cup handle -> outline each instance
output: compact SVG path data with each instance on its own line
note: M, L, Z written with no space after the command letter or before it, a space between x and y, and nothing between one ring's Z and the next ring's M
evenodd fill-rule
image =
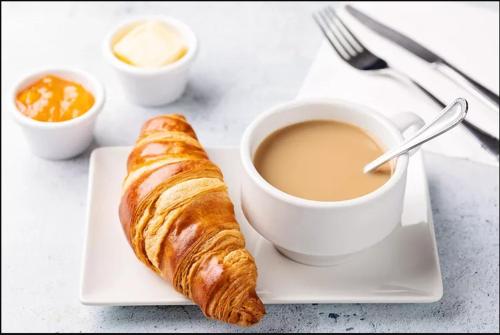
M415 131L421 128L425 125L425 121L420 117L414 113L410 112L402 112L390 118L391 121L402 134L407 130L414 127Z
M410 136L414 134L425 125L425 121L421 117L416 114L412 112L401 112L391 117L390 120L402 134L409 130ZM420 146L408 152L409 156L412 156L420 147Z

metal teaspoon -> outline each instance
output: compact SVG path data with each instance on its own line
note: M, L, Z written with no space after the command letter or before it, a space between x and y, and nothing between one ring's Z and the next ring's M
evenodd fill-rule
M466 100L462 98L458 98L446 106L435 119L430 122L423 127L414 135L407 139L397 147L388 151L369 163L364 167L363 172L367 173L375 169L390 160L398 156L406 153L412 149L448 131L463 121L467 113L468 108L468 104Z

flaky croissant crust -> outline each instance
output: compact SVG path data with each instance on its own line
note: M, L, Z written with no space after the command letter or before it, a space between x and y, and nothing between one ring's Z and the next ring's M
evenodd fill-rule
M182 115L163 115L148 120L144 125L135 146L129 156L127 164L128 174L124 181L119 216L127 238L137 257L160 276L172 283L175 289L194 301L208 317L243 326L249 326L259 321L265 313L265 308L255 292L257 273L254 260L245 248L245 242L235 218L233 206L229 198L221 171L209 159L191 127Z

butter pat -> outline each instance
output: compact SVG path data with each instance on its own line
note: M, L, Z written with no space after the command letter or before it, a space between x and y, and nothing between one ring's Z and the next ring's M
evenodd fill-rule
M124 62L138 67L151 68L155 68L170 64L180 59L186 54L187 50L186 44L178 32L159 21L148 21L133 28L113 45L113 52L117 58Z

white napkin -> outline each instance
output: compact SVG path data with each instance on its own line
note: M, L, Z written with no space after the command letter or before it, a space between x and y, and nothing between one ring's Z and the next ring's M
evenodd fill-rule
M353 5L369 15L392 27L423 44L494 91L498 93L499 51L498 13L485 9L472 6L453 3L357 3ZM327 97L344 99L367 105L389 117L401 111L413 111L428 121L437 115L439 107L416 89L391 78L368 74L353 68L338 57L326 40L321 47L300 91L298 97ZM375 34L361 24L347 12L339 12L351 29L366 46L395 67L409 73L442 100L448 102L457 97L465 97L469 102L469 111L467 119L498 138L499 130L499 114L484 106L472 96L438 73L427 63L392 43ZM465 130L462 125L422 146L425 150L449 156L464 158L488 164L498 165L498 161L482 149L478 141Z
M374 17L419 41L424 41L427 46L498 93L498 15L483 9L462 5L441 3L435 4L407 3L401 4L393 3L385 4L356 3L355 6ZM412 88L388 78L372 76L352 68L340 59L325 40L297 97L330 97L353 101L370 106L389 117L401 111L412 111L417 113L427 121L435 116L440 109L419 92ZM434 92L442 100L449 101L458 96L466 97L470 104L468 120L481 126L498 138L499 116L483 106L478 101L431 69L429 65L414 56L376 35L365 28L346 13L341 13L351 28L368 47L395 66L408 72ZM407 177L407 184L402 219L403 226L428 222L429 207L428 190L421 152L417 152L410 160ZM458 127L441 137L435 139L424 146L426 150L450 156L464 158L498 166L498 162L482 149L475 139L464 130Z

